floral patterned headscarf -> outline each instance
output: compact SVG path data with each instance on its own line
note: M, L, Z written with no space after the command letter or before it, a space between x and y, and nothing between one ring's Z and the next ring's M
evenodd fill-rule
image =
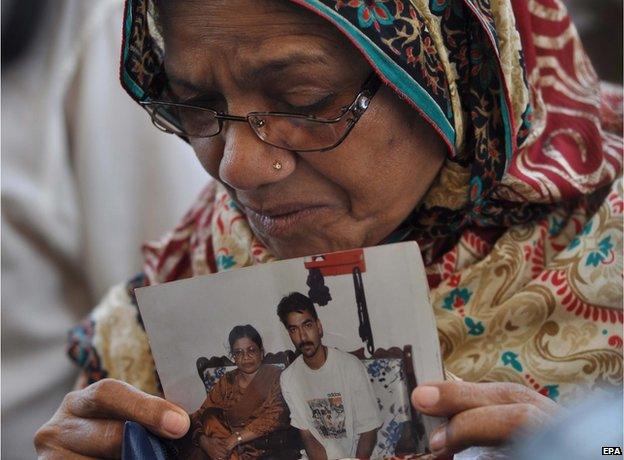
M332 24L362 53L379 77L434 127L449 149L445 165L420 205L396 232L395 239L417 239L426 264L445 366L459 377L472 381L510 381L522 383L564 403L601 387L622 387L622 211L622 89L601 85L584 52L575 28L560 0L290 0ZM146 245L144 274L129 285L113 289L84 324L72 333L70 354L86 371L90 382L105 376L120 378L148 391L158 392L149 346L136 311L131 288L271 261L275 259L254 234L222 186L210 185L178 226L162 240ZM163 51L150 14L149 0L127 0L121 67L122 84L136 101L158 99L164 88Z

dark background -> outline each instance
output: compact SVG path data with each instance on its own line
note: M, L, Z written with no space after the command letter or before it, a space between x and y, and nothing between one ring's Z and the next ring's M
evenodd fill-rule
M599 76L604 80L616 83L622 84L623 72L623 0L564 0L577 26L585 48L592 60Z

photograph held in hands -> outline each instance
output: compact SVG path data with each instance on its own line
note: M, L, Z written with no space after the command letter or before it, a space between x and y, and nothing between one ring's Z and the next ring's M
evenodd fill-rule
M408 399L417 382L444 379L433 313L429 301L426 277L417 245L412 242L294 259L138 289L137 296L165 397L186 410L191 415L191 429L177 447L180 458L202 459L385 458L420 455L428 451L428 435L441 421L415 412Z

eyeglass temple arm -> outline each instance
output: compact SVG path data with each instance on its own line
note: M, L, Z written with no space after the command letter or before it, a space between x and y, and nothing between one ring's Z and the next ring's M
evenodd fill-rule
M232 115L228 114L218 113L215 116L216 119L221 120L234 121L247 122L247 117L245 116L240 116Z

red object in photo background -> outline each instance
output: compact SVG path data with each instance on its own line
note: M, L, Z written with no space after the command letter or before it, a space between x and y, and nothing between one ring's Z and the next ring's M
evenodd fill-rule
M366 267L363 248L335 253L322 255L312 256L311 261L303 263L306 269L318 268L323 276L333 276L351 274L356 267L362 273L366 272Z

